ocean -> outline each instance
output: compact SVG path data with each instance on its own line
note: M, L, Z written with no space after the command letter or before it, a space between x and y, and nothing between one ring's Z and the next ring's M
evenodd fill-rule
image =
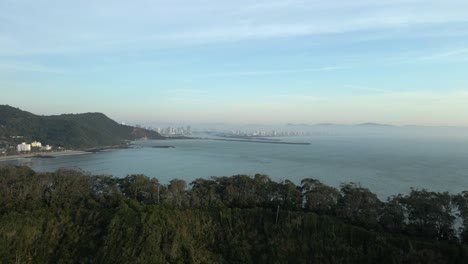
M362 136L312 136L280 138L284 142L305 142L311 145L295 145L224 141L205 139L150 141L134 141L130 148L78 155L61 156L54 158L26 158L0 162L0 164L23 164L31 166L36 171L53 171L60 168L79 168L89 173L111 175L123 177L129 174L144 174L151 177L156 177L161 183L166 183L175 178L183 179L189 183L198 178L207 178L211 176L229 176L239 174L253 175L257 173L267 174L275 181L288 179L299 185L303 178L315 178L328 185L339 188L340 184L347 182L355 182L377 194L381 199L401 193L406 195L412 187L420 189L424 188L433 191L446 191L457 193L468 189L468 140L464 138L422 137ZM157 146L172 146L175 148L157 148Z

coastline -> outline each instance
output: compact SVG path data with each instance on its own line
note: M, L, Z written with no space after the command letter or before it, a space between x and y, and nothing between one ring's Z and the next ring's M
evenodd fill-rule
M46 157L66 156L69 155L90 154L90 152L83 151L79 150L66 150L64 151L54 152L34 153L20 154L5 156L0 156L0 161L5 161L18 159L29 158L41 158L41 156Z
M86 154L90 154L105 151L120 149L124 149L128 148L129 144L127 143L125 144L114 145L106 146L99 146L91 148L84 149L78 150L66 150L54 152L39 152L19 154L12 155L0 156L0 162L4 161L20 159L27 158L54 158L60 156L77 155Z

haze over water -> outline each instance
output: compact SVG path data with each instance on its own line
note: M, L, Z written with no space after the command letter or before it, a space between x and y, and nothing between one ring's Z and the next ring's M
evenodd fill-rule
M298 185L303 178L315 178L329 185L337 187L344 182L356 182L376 193L383 199L391 195L409 192L410 187L423 188L433 191L446 191L457 193L468 189L468 138L430 137L421 137L413 136L404 138L395 136L355 136L322 136L287 138L282 138L282 141L297 142L310 142L312 145L288 145L204 140L138 141L131 148L90 154L63 156L52 159L25 159L3 162L1 163L26 164L39 171L51 171L61 168L77 167L94 174L109 174L119 177L139 173L158 178L163 184L175 178L183 179L189 183L197 178L206 178L212 176L229 176L237 174L251 174L260 173L267 174L274 180L290 179ZM153 148L153 146L169 146L176 148Z

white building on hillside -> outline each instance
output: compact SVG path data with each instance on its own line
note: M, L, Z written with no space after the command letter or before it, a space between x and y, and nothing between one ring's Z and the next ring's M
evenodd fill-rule
M31 150L31 144L27 144L24 142L20 144L17 147L17 151L20 152L30 152Z
M42 146L41 142L40 142L35 141L31 143L31 147L36 148L41 148Z

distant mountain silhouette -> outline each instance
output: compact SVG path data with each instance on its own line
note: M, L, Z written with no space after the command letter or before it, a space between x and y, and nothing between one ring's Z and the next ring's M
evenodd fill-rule
M314 125L318 126L337 126L337 124L331 123L318 123Z
M19 141L39 141L45 144L70 148L89 148L99 146L107 146L119 144L126 140L133 140L145 137L152 139L164 138L161 135L154 131L119 124L105 115L101 113L66 114L50 116L40 116L6 105L0 105L0 140L14 143L11 136L22 136L22 138L16 139L16 143Z
M359 126L365 126L372 127L370 126L377 127L391 127L393 126L388 124L372 123L363 123L361 124L356 125Z
M306 127L312 126L312 125L301 123L299 124L289 123L285 125L288 126L308 126Z

